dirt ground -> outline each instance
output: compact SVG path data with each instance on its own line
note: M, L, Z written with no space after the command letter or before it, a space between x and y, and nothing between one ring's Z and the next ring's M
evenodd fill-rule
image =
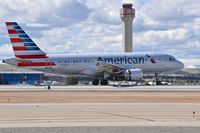
M83 92L57 91L34 91L30 92L26 91L20 92L10 91L8 92L0 92L0 103L200 103L200 92Z

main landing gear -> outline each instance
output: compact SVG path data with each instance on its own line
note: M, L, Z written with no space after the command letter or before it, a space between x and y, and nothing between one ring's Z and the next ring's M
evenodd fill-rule
M99 85L99 80L98 79L94 79L92 82L93 85Z
M108 80L104 79L103 78L100 82L101 85L108 85Z
M93 85L99 85L99 83L102 85L108 85L108 80L107 79L103 79L99 80L98 79L94 79L92 82Z

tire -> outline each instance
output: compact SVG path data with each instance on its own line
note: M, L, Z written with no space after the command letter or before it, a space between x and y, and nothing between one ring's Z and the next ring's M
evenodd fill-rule
M94 79L92 82L93 85L99 85L99 80L98 79Z
M162 82L160 81L156 81L156 85L162 85Z
M47 88L48 88L49 91L51 88L51 86L49 84Z
M108 80L104 79L101 80L101 85L108 85Z

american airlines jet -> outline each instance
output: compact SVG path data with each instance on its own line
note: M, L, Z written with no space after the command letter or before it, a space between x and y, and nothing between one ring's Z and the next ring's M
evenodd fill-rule
M108 79L118 79L132 81L136 80L140 80L143 78L143 74L150 73L154 73L158 77L158 74L165 72L169 72L181 70L184 66L182 62L178 61L175 57L167 54L151 53L126 53L106 54L76 55L78 54L73 55L59 56L50 56L43 52L24 31L16 22L6 22L6 24L12 45L15 56L15 58L7 59L3 60L3 62L12 65L19 67L24 68L40 71L47 73L62 75L85 75L94 77L92 84L95 85L108 85ZM157 78L157 84L159 84L158 78Z

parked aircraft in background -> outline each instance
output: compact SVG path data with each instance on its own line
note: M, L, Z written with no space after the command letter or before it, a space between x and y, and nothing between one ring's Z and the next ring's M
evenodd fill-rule
M47 73L65 75L85 75L94 76L93 85L108 85L108 79L112 79L114 80L118 79L130 81L135 80L142 80L143 74L148 73L154 73L156 77L161 73L165 72L169 72L181 70L184 66L182 62L178 61L175 57L167 54L153 53L126 53L104 54L88 54L79 55L53 56L48 55L39 48L33 41L23 30L16 22L6 22L6 24L12 45L15 56L15 58L7 59L3 60L3 62L12 65L19 67L40 71ZM156 78L158 85L161 82Z

